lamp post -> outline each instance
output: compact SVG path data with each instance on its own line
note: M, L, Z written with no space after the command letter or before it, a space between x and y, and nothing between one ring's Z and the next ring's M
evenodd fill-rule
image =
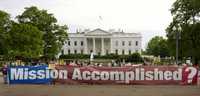
M174 29L177 30L175 38L176 40L176 64L180 63L179 62L179 39L181 39L180 33L181 29L180 26L178 29Z
M179 39L181 39L180 32L181 34L181 28L179 26L177 29L177 25L176 27L173 27L173 29L175 33L173 37L174 37L175 40L176 38L176 64L180 63L179 62L179 58L178 60L179 54Z
M178 51L179 47L179 32L176 32L176 64L178 64L178 63L179 51L178 53L179 49Z

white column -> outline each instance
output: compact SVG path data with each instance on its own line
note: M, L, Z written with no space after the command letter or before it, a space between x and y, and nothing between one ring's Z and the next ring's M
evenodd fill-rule
M113 41L111 36L110 41L110 52L113 53L114 53L113 50L113 44L112 43Z
M84 53L87 54L88 54L88 47L87 42L87 38L84 38Z
M101 38L101 46L102 44L101 51L102 51L101 54L104 55L105 55L105 51L104 48L105 50L104 45L104 38Z
M93 53L96 54L96 49L95 38L93 38Z

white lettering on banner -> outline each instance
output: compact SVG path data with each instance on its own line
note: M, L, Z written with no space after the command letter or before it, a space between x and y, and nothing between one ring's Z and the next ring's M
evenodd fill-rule
M22 80L23 78L23 69L13 68L11 68L10 75L11 73L10 78L12 80L19 80L17 79Z
M182 69L178 69L178 71L174 71L173 74L173 80L182 80Z
M58 74L59 73L58 77L59 76L58 78L61 79L68 79L67 71L65 70L59 70Z
M124 72L120 71L111 71L110 74L110 80L124 80Z
M146 77L146 80L153 80L154 76L153 78L153 71L146 71L146 75L145 73Z
M140 79L141 78L140 80L144 80L144 75L145 77L144 73L144 69L142 67L140 71L140 77L141 75Z
M127 80L124 82L129 83L129 81L134 80L134 75L131 75L135 73L133 71L128 71L130 72L126 72L125 78L126 76L125 80Z
M25 71L24 74L24 79L28 79L28 68L25 68L24 71Z
M72 79L76 80L79 79L77 80L82 80L81 72L80 72L79 68L74 68L73 75L72 74Z
M163 71L158 71L158 69L156 67L154 70L154 80L163 80Z
M90 79L91 75L90 76L91 72L89 71L84 71L82 72L83 76L82 74L83 78L83 80L90 80L91 78Z
M164 74L164 79L167 80L172 80L172 72L170 71L165 71Z
M139 68L136 68L135 70L135 74L139 74L137 75L135 75L135 80L140 80L139 77L140 79L139 75L140 73L139 72Z
M55 78L62 79L67 79L67 70L51 70L47 69L35 70L30 70L27 68L10 68L10 80L24 80L31 79L29 80L40 79L47 79L52 78L57 79Z
M34 70L32 70L28 72L28 74L29 76L28 75L29 79L36 79L36 71Z
M192 83L193 78L197 73L198 72L196 68L192 67L188 67L184 70L187 72L191 71L190 72L188 76L188 81L186 82L191 83Z
M118 81L122 82L129 83L134 80L137 81L142 80L140 81L147 80L147 81L154 80L182 80L182 69L180 68L176 70L160 70L159 68L155 68L151 70L145 70L145 68L136 68L132 70L126 71L115 71L117 70L111 71L113 70L106 71L98 70L100 71L94 70L95 71L85 70L83 71L78 68L74 68L74 69L71 75L70 79L77 80L107 80ZM40 79L47 79L51 78L56 79L68 79L68 71L66 70L47 69L35 70L31 70L27 68L11 68L10 71L10 80L24 80L31 79L29 80ZM197 73L198 72L196 68L192 67L187 67L184 71L188 72L186 71L190 72L188 76L188 83L191 83L192 81L192 80Z
M145 71L145 69L143 68L136 68L135 71L83 71L81 72L79 68L74 68L73 75L72 74L72 79L77 80L109 80L124 81L126 83L130 83L130 81L134 80L138 81L136 80L182 80L182 69L178 69L177 71L171 71L165 70L167 71L162 70L158 70L158 68L153 69L155 70L149 71Z
M37 72L38 76L37 77L38 79L42 79L45 78L45 73L44 75L45 71L43 70L38 70Z
M58 70L52 70L51 68L50 75L53 79L59 78L58 77Z
M109 80L109 73L106 71L102 71L100 75L102 81L103 80Z
M99 76L100 72L98 71L93 71L91 75L92 80L100 80L100 74Z

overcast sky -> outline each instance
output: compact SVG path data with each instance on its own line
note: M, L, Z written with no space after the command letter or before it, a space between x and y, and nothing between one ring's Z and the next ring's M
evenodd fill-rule
M40 9L48 10L49 13L53 13L58 20L58 24L66 24L69 26L70 32L74 32L78 28L91 28L89 29L101 28L105 30L112 29L122 29L126 32L133 32L137 33L138 32L142 33L143 39L142 45L145 49L148 41L153 37L158 35L161 36L165 36L165 30L167 26L168 26L172 19L171 15L169 10L175 0L0 0L0 10L3 10L11 14L12 19L17 15L22 13L24 11L24 7L36 6Z

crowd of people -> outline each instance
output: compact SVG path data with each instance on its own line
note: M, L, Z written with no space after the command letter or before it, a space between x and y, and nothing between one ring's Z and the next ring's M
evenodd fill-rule
M130 63L122 63L110 62L106 63L92 62L82 62L74 61L70 61L70 62L65 64L65 65L70 66L80 66L80 67L84 66L88 66L103 67L126 67L137 66L141 66L145 64L133 64L129 62Z

